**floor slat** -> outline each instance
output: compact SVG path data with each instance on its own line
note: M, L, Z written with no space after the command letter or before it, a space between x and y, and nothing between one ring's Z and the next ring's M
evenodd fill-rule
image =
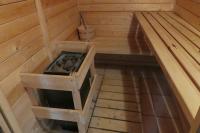
M89 128L88 131L88 133L120 133L118 132L117 132L105 130L92 128Z
M120 80L104 79L103 84L103 85L107 85L120 86L129 87L133 87L133 85L132 81Z
M116 100L121 101L133 102L137 102L136 96L135 95L125 94L116 93L108 92L103 92L101 91L99 95L99 98L102 99Z
M121 120L133 122L141 122L141 114L137 112L124 111L120 110L111 109L96 107L94 111L93 117L94 116L106 118Z
M116 101L108 100L98 99L96 105L96 106L101 107L108 108L117 109L121 110L134 111L138 112L139 111L138 106L136 103L132 103L126 102Z
M127 81L132 80L131 75L120 73L105 73L104 79L110 79L114 80L112 79L117 80L129 80Z
M155 80L155 72L162 76L162 72L158 73L161 70L151 68L147 69L141 68L134 70L134 75L130 75L132 69L125 67L118 69L117 67L112 69L106 66L105 70L103 83L98 97L88 131L88 133L151 133L156 133L161 131L163 133L182 133L181 126L180 122L177 116L175 121L172 116L176 116L176 110L174 110L170 109L174 107L173 99L172 101L166 100L169 105L169 109L172 110L174 115L169 115L165 103L162 99L169 99L172 97L167 92L170 86L164 85L160 85L160 80ZM161 89L164 93L159 93ZM179 124L177 129L176 124ZM158 78L160 79L160 76Z
M141 126L141 124L129 122L116 120L101 118L97 117L93 117L91 121L90 127L98 128L102 129L106 129L109 130L122 132L135 133L142 133Z
M135 94L134 90L135 91L133 88L129 87L116 86L104 85L103 85L101 89L103 91L113 92L120 93L124 93Z

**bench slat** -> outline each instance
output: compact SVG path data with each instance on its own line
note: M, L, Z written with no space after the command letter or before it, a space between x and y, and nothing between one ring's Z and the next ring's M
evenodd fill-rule
M166 12L167 16L168 15L181 24L186 27L191 31L199 36L200 36L200 31L199 31L191 25L181 18L172 12Z
M152 15L156 20L150 17L152 16L144 15L147 16L149 21L151 21L152 25L163 40L167 45L168 49L169 48L171 52L172 50L172 55L174 55L177 60L185 70L198 87L199 89L200 87L200 76L199 72L200 72L199 68L200 68L199 66L191 57L176 41L167 31L171 29L171 28L166 22L166 21L157 14L156 13L152 13ZM161 24L159 27L159 23ZM163 28L164 26L165 28L165 29ZM158 22L155 21L157 20ZM165 30L166 29L168 30Z
M137 18L144 30L151 43L150 47L151 47L154 52L164 71L170 82L173 87L173 91L179 102L189 122L192 123L196 115L200 105L199 100L200 102L200 96L199 91L180 65L179 64L174 57L169 51L168 49L160 38L145 18L141 13L136 13ZM191 101L193 102L191 105Z
M191 31L186 27L179 23L175 20L169 16L165 13L163 12L158 13L171 25L175 28L174 29L178 31L180 35L181 33L183 37L184 35L184 38L186 38L191 46L196 47L198 50L199 52L200 48L200 36Z
M189 30L184 26L180 24L163 13L159 13L164 17L165 17L166 21L167 21L171 24L177 29L178 29L180 33L181 33L187 37L188 37L188 39L198 46L199 49L200 47L200 37L195 34Z
M182 46L183 47L187 50L188 54L189 52L191 56L200 64L200 56L199 51L200 49L189 40L182 34L171 25L165 21L166 22L164 22L166 26L165 25L165 30L167 26L167 30L172 36L176 37L175 38ZM164 13L161 14L164 15ZM167 19L167 16L166 17Z

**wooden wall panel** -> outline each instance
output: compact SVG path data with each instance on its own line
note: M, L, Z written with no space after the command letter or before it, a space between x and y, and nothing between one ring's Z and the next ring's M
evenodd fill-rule
M84 12L83 14L84 20L85 18L86 23L95 28L97 37L120 37L127 38L130 34L130 36L134 36L134 32L136 28L134 26L135 21L134 20L134 14L130 12Z
M79 9L82 13L87 24L95 28L96 32L96 38L111 38L111 40L116 40L116 43L118 43L120 38L120 47L121 45L125 51L129 51L128 47L131 47L133 43L136 43L133 40L135 36L137 28L137 25L136 20L134 14L135 11L169 11L173 10L174 2L174 0L78 0L78 5ZM114 41L112 46L108 41L108 46L113 47L117 47L114 45L115 41ZM108 48L111 52L109 53L112 53L112 48ZM124 52L124 54L129 54L126 52ZM102 45L106 46L106 43ZM122 41L121 40L124 40L124 42ZM97 40L99 39L94 39ZM121 47L119 50L120 51Z
M0 95L0 100L5 102L0 102L0 106L9 114L9 119L15 128L14 131L18 132L20 130L25 133L43 133L42 129L35 117L32 111L31 107L31 103L29 98L24 88L21 83L20 72L32 71L48 56L46 44L47 42L51 42L55 40L66 40L68 37L77 36L76 30L79 23L79 15L76 0L41 0L43 10L35 7L39 7L38 1L34 0L1 0L0 3L0 70ZM44 13L46 22L42 21L42 10ZM47 23L47 28L42 26ZM47 31L48 35L46 35L44 31ZM50 39L45 37L50 36ZM37 10L41 11L39 12Z
M40 27L34 0L2 0L0 3L0 64L0 90L3 95L4 100L8 102L7 108L11 109L12 112L5 112L10 114L13 113L16 124L12 117L12 122L19 126L20 130L25 133L32 132L37 130L41 130L33 113L30 106L31 104L29 99L21 83L19 75L20 72L33 68L38 60L39 62L42 57L38 57L38 53L40 56L44 56L45 52L43 49L44 46L42 38L42 33ZM1 105L3 109L6 104L5 105Z
M59 40L64 40L68 39L68 37L76 31L77 27L79 24L79 15L77 5L77 1L75 0L56 0L58 1L52 0L42 0L42 2L46 18L47 22L48 31L50 36L50 40L52 41Z
M158 11L158 10L162 11L166 11L173 10L174 0L79 0L79 9L82 11Z
M128 52L131 51L130 48L135 41L134 42L137 26L137 25L134 14L133 12L104 12L106 11L100 12L94 12L88 11L90 12L82 12L83 16L86 23L87 24L95 28L96 35L93 41L96 41L101 43L96 43L97 49L97 51L101 51L103 53L113 53L113 51L117 51L116 54L130 54L135 52Z
M1 0L0 3L0 5L3 5L16 2L25 1L23 0Z
M163 11L169 10L173 10L174 2L174 0L78 0L78 4L79 10L83 12L86 23L95 27L97 31L97 36L114 36L112 37L119 36L127 37L131 34L133 34L132 31L135 30L134 23L135 25L133 12L136 11L156 11L165 10Z
M200 30L200 2L196 0L197 1L193 0L194 1L190 0L177 0L175 8L175 12L191 24L199 30Z

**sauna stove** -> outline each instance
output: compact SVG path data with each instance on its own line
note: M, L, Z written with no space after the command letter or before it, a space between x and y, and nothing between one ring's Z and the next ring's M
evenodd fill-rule
M78 71L80 67L86 56L86 54L84 53L67 52L63 51L49 66L45 69L44 74L55 75L62 75L69 76ZM71 109L75 109L73 100L72 93L71 91L64 91L52 90L40 89L39 92L40 101L42 105L42 106L54 108ZM88 71L81 88L80 91L81 101L83 109L90 90L91 84L91 76L90 71ZM55 121L53 122L60 126L63 130L69 130L76 131L77 129L77 124L73 122L59 121Z

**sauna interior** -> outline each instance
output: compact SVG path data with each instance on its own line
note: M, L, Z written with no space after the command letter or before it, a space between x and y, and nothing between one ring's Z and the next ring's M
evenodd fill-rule
M200 133L200 0L0 0L0 133Z

